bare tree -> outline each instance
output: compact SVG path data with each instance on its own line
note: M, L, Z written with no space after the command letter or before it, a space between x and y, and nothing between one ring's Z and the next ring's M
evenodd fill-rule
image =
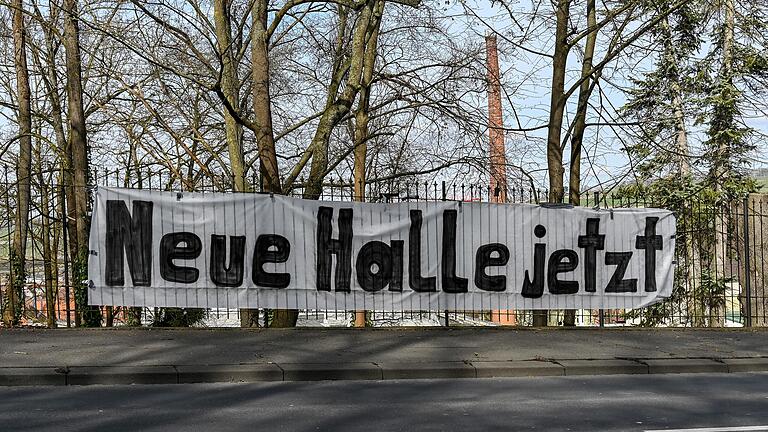
M70 241L76 251L73 261L76 307L76 325L97 326L101 324L101 314L99 308L87 305L87 285L88 237L90 226L88 211L89 204L88 177L90 170L83 95L77 0L64 0L63 6L64 18L64 28L63 39L66 55L66 72L69 130L68 152L71 164L67 169L71 171L73 192L68 204L74 208L74 231L70 235Z
M15 0L12 6L13 20L14 61L16 72L16 78L18 107L17 120L19 127L18 139L19 143L18 163L16 167L17 195L13 242L12 247L9 252L11 265L11 285L7 291L2 317L4 324L11 326L18 325L21 319L23 307L22 301L24 288L26 280L26 255L30 205L31 177L32 123L31 105L30 101L31 95L26 50L26 32L24 22L24 8L22 0Z

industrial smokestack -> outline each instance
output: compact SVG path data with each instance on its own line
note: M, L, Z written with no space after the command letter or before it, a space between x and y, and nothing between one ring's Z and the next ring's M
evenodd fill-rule
M488 79L488 112L490 179L490 202L503 203L507 201L507 187L505 141L501 104L501 90L497 46L497 40L495 35L489 35L485 37L486 44ZM516 325L516 314L514 310L491 310L491 321L504 325Z
M501 104L501 91L496 35L488 35L485 39L486 43L488 79L488 110L489 148L491 201L502 203L507 201L507 188L505 142Z

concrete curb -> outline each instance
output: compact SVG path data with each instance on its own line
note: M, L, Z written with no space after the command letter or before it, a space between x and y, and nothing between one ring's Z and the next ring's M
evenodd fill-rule
M55 385L208 383L343 380L384 380L407 379L529 377L588 375L638 374L711 373L768 372L768 357L715 359L697 358L649 359L581 359L559 360L554 359L513 361L493 361L381 363L271 363L206 365L101 366L37 367L0 367L0 386L48 386Z
M556 361L565 368L565 375L602 375L625 374L650 374L648 365L635 361L624 359L597 359L595 360L562 360Z
M7 368L0 368L0 386L39 386L66 385L66 369L53 367L33 367L27 368L13 367Z
M506 377L521 377L544 376L561 376L565 375L565 369L559 364L547 361L534 361L505 361L471 362L476 371L476 377L481 378Z
M647 365L649 369L649 374L663 374L686 373L729 373L728 366L724 363L711 359L700 359L679 358L677 359L639 359L639 361Z
M80 367L76 366L68 368L66 376L67 385L116 384L174 384L178 383L178 374L176 370L173 366L112 366Z
M283 363L278 365L283 371L283 381L309 381L332 380L382 380L382 370L374 363L334 363L330 364L322 363Z
M747 372L755 372L768 371L768 358L758 357L760 358L742 358L720 359L728 368L728 373Z
M265 364L225 365L200 365L178 366L176 368L178 375L178 383L199 383L222 382L251 382L274 381L283 381L284 377L283 370L273 363L267 363Z
M395 379L417 379L440 378L476 378L476 371L472 364L465 362L445 361L447 362L431 362L387 363L378 364L382 371L382 379L386 380Z

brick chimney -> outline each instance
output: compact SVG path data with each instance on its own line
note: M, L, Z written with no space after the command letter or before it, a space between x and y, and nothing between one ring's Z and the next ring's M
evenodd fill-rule
M507 201L507 189L505 143L501 104L501 92L496 35L488 35L485 39L486 43L488 79L488 109L489 145L491 202L498 202L502 203Z
M497 40L495 35L489 35L485 37L486 44L488 79L488 112L490 179L490 202L503 203L507 201L507 188L505 142L501 104L501 90L497 46ZM504 325L516 325L516 312L512 310L491 310L491 321Z

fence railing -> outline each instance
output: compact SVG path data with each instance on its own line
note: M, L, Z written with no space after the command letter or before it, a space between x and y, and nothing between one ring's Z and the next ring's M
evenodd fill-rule
M768 325L768 298L766 294L768 243L768 195L752 195L730 203L711 205L694 197L678 201L636 192L603 194L594 192L583 197L581 204L590 207L664 207L675 211L678 220L675 285L671 298L646 308L634 310L576 310L576 325L587 326L763 326ZM23 290L23 324L44 326L50 316L61 326L73 326L75 305L71 259L66 251L66 217L62 202L64 191L57 169L42 170L33 180L26 261L26 283ZM452 200L479 202L498 201L502 195L510 203L536 203L546 201L549 192L524 186L510 187L505 191L492 190L487 185L438 181L401 181L366 184L363 199L368 202L399 202ZM383 312L374 310L367 313L366 320L373 326L418 325L436 326L453 325L532 325L532 311L479 311L409 311ZM122 325L131 317L146 325L180 325L239 326L239 310L223 308L185 311L143 308L103 307L105 325ZM96 185L172 191L227 192L231 187L230 179L201 176L181 180L164 172L136 172L102 171L92 173L91 182ZM7 167L0 182L0 205L5 216L0 222L0 298L7 296L10 279L14 270L9 258L16 210L16 184ZM354 320L354 312L345 310L301 310L298 325L347 326ZM320 200L339 201L358 200L352 180L330 179L325 182ZM563 321L565 311L549 311L549 324L556 325ZM303 182L299 181L289 194L295 196L303 195ZM252 190L259 190L258 178L252 177Z

